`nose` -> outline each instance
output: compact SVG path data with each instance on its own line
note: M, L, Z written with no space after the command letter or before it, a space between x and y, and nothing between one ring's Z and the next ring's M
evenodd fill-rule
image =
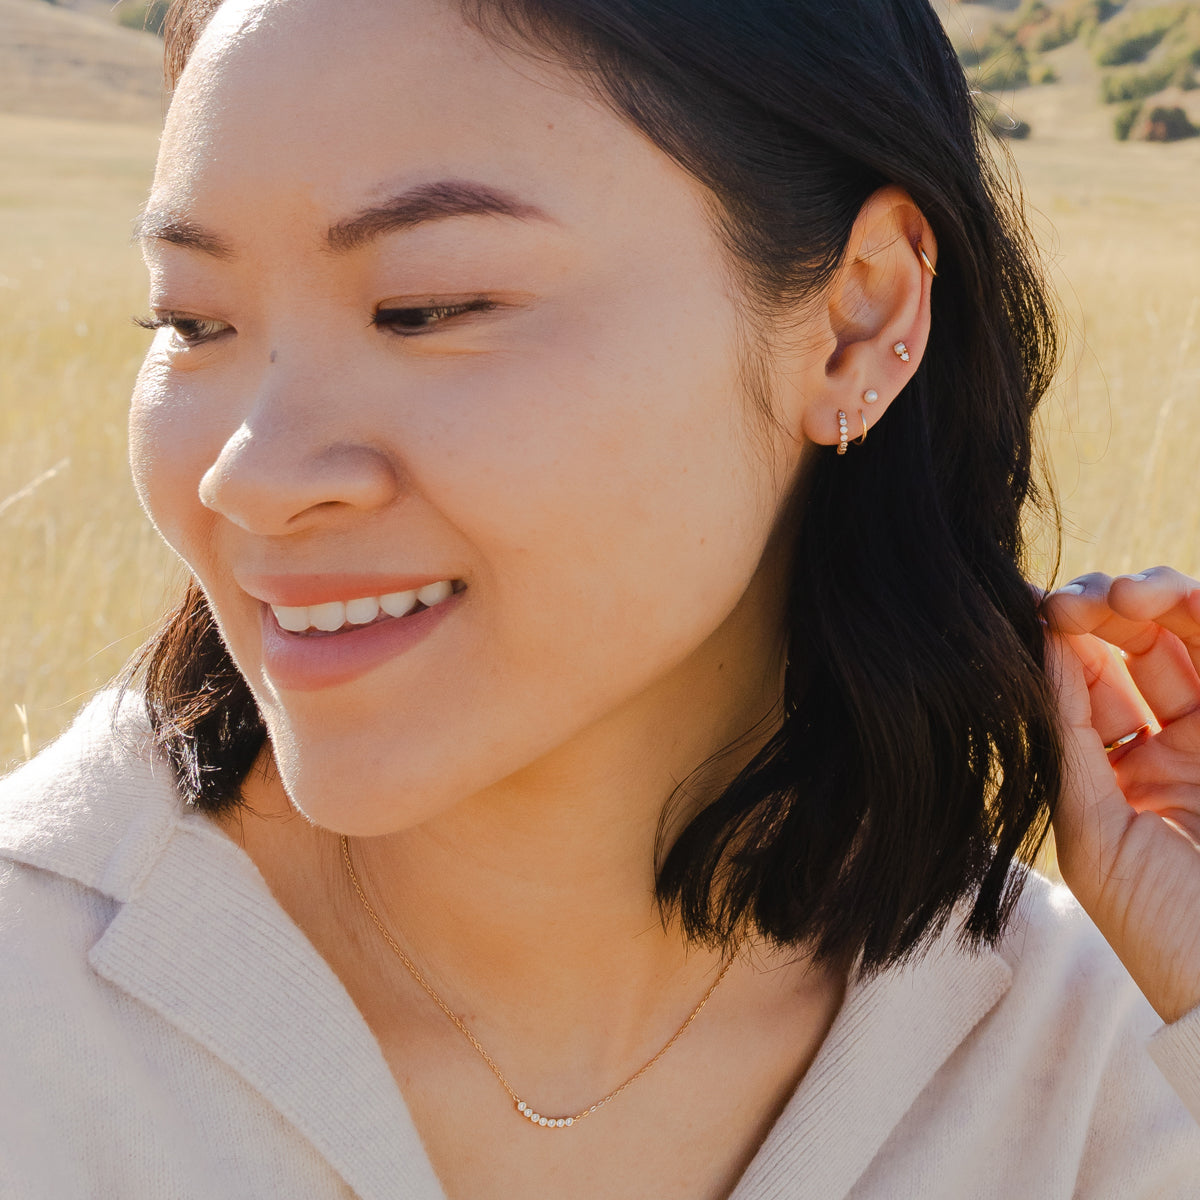
M289 406L276 396L273 403L259 403L222 447L219 454L200 479L199 494L201 504L243 529L256 534L273 535L301 532L352 514L379 510L393 501L400 492L400 474L392 458L380 448L355 438L346 439L315 415L307 405L289 414Z

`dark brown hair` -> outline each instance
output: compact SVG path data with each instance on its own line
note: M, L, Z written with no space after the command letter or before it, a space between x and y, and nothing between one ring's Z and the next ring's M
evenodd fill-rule
M661 849L657 885L664 912L677 911L691 937L726 944L747 923L779 943L809 943L823 960L859 953L866 972L897 962L928 942L960 900L968 901L964 940L983 944L999 938L1025 877L1017 861L1041 845L1061 782L1061 748L1035 596L1023 579L1022 509L1039 498L1032 477L1031 419L1057 362L1054 315L1033 257L1019 204L990 164L984 131L953 50L925 0L464 0L464 17L495 41L566 64L710 191L718 231L744 276L747 310L758 319L817 292L840 264L854 219L870 193L889 182L905 187L932 224L939 250L929 345L914 376L870 440L847 457L816 455L784 517L791 562L787 598L791 648L780 726L753 759ZM150 719L189 803L214 812L239 803L239 786L266 737L253 697L222 644L203 594L196 584L138 660ZM166 62L174 83L216 0L176 0L166 24Z

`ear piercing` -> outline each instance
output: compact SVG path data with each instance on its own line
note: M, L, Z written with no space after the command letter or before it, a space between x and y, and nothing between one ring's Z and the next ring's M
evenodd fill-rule
M849 440L847 413L838 410L839 428L839 439L837 453L843 456L847 451ZM892 348L894 353L903 361L907 363L912 359L905 341L897 341ZM862 394L863 401L868 405L877 403L880 398L879 393L875 388L868 388ZM864 415L860 409L860 419L862 423L862 435L855 439L855 443L860 445L866 441L868 426ZM919 254L932 272L933 268L922 247L918 246Z
M919 255L923 262L924 266L928 269L932 276L936 277L937 273L922 244L918 242L917 250Z
M839 409L838 413L839 429L839 441L837 451L838 455L844 455L847 451L849 442L848 421L847 414ZM864 415L860 409L860 420L862 424L862 435L855 439L855 444L861 445L867 439L868 427Z

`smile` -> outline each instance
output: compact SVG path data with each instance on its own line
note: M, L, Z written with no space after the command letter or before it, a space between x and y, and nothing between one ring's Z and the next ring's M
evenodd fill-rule
M412 589L385 591L388 583L378 577L292 577L261 586L261 590L274 593L269 601L260 602L262 670L275 687L291 691L312 691L346 684L418 648L461 611L468 587L463 581L447 579L423 583ZM360 593L370 587L379 589L378 594L365 596ZM305 599L317 602L304 605L293 602ZM287 599L291 604L275 603Z
M268 605L282 631L296 634L332 634L410 615L436 606L466 585L451 580L440 580L417 589L327 602L306 606Z

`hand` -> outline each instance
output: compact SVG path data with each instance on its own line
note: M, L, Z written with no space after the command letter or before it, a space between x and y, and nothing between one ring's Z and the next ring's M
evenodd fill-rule
M1067 762L1067 782L1053 822L1060 870L1064 880L1163 1020L1170 1023L1200 1004L1200 583L1161 566L1137 576L1088 575L1046 597L1043 610L1050 629L1050 672L1058 690ZM1105 749L1135 731L1138 736L1114 749Z

